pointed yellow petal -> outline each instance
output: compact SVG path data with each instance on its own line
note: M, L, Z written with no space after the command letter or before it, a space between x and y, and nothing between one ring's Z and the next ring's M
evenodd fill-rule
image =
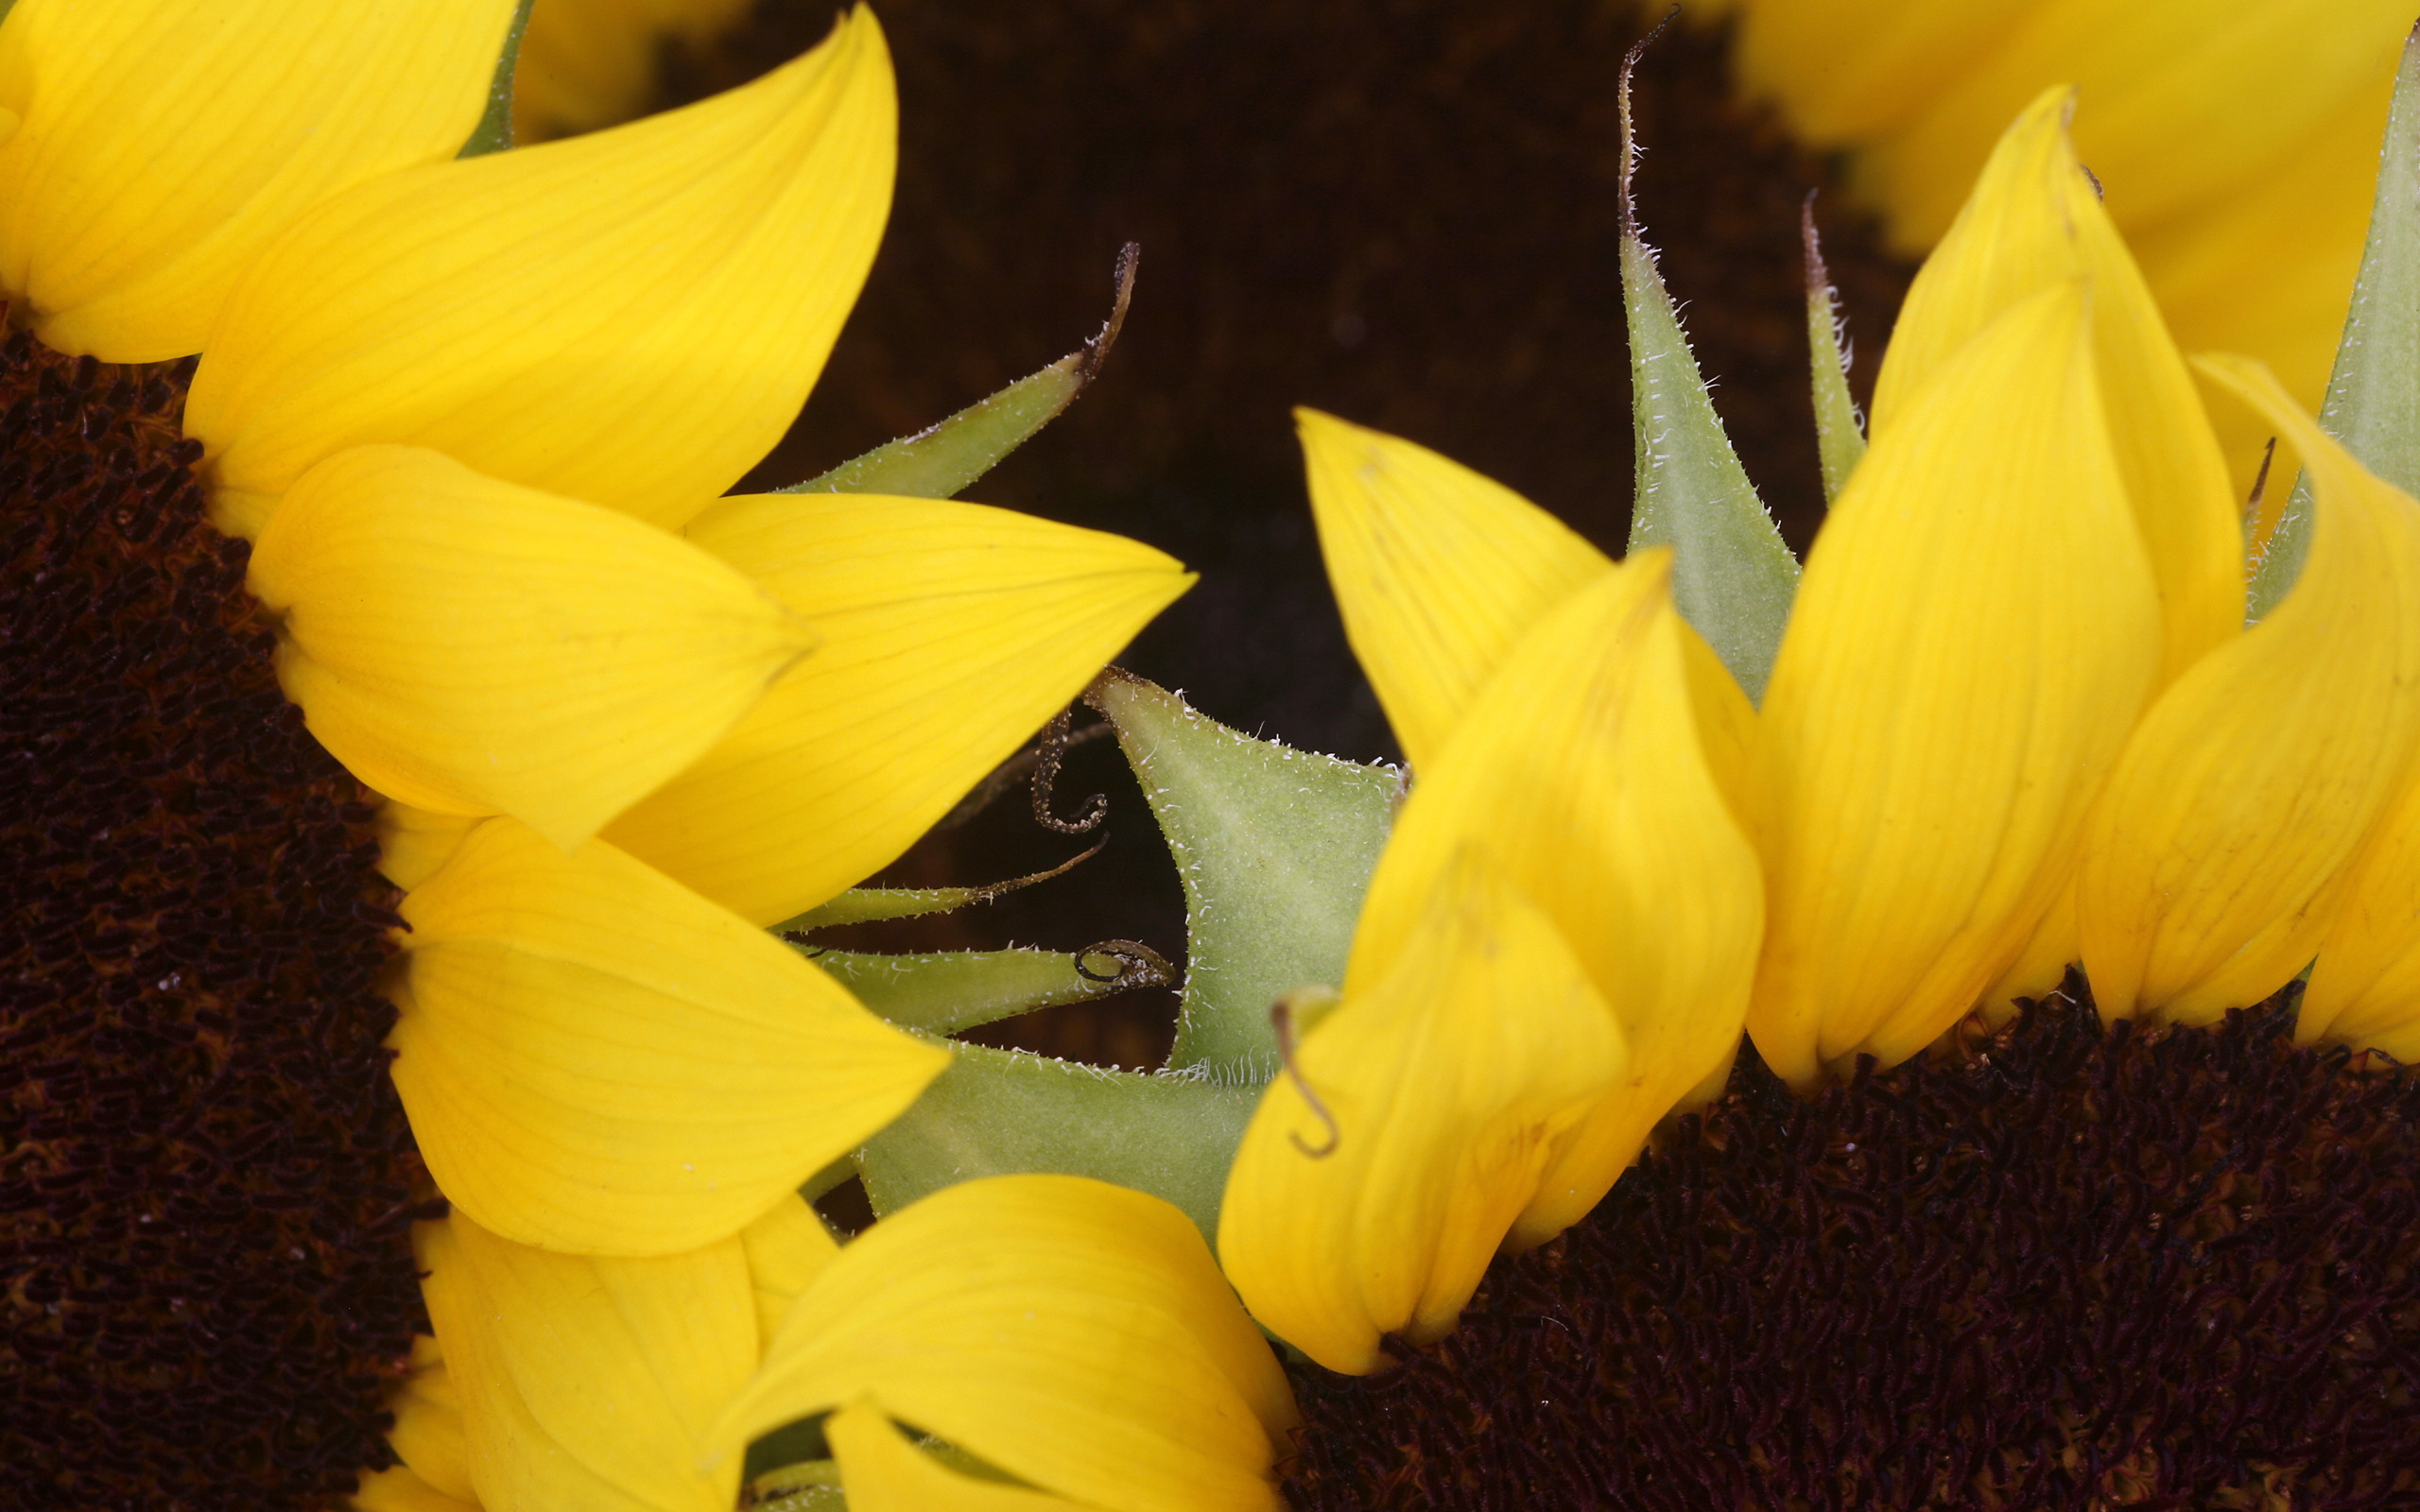
M2400 791L2420 737L2420 504L2368 473L2294 405L2262 368L2239 358L2204 358L2204 369L2252 403L2301 455L2315 490L2313 539L2302 576L2280 608L2236 642L2193 669L2156 703L2127 747L2091 824L2078 886L2083 958L2103 1016L2147 1014L2180 1022L2206 1022L2279 988L2312 959L2329 924L2331 889L2367 834Z
M1082 1177L1014 1175L952 1186L885 1219L846 1246L793 1307L764 1365L715 1431L715 1444L728 1455L761 1432L821 1412L866 1401L1042 1489L1085 1504L1147 1512L1273 1512L1279 1503L1269 1479L1273 1439L1295 1421L1290 1395L1271 1352L1234 1299L1192 1222L1160 1199Z
M860 1402L840 1409L825 1420L824 1432L839 1466L850 1512L1048 1512L1048 1508L1077 1512L1080 1503L1025 1487L976 1479L946 1468L931 1454L909 1443L875 1406Z
M487 1228L522 1243L597 1254L649 1255L688 1249L737 1232L790 1194L805 1177L898 1115L946 1063L947 1054L883 1025L792 951L598 840L568 858L526 827L499 818L477 829L439 874L407 897L393 1075L427 1164L445 1195Z
M1425 448L1306 409L1295 411L1322 547L1350 642L1413 769L1426 770L1483 684L1528 629L1609 565L1603 554L1545 511L1495 482Z
M755 1300L760 1352L769 1345L791 1304L838 1252L839 1246L807 1202L793 1193L740 1232Z
M1868 1049L1889 1061L1907 1057L1959 1019L2012 964L2069 877L2080 819L2144 703L2160 652L2156 595L2107 440L2087 346L2083 292L2071 283L2021 303L1966 346L1869 451L1816 541L1757 724L1755 772L1769 901L1768 935L1748 1027L1767 1063L1793 1086L1810 1086L1829 1064Z
M2066 129L2073 92L2056 88L2041 94L2005 133L1955 224L1911 286L1876 387L1875 429L1887 432L1962 346L2016 303L2081 276L2089 282L2092 352L2110 439L2128 501L2147 542L2164 610L2163 684L2238 631L2243 612L2242 540L2224 459L2188 372L2136 267L2076 159Z
M707 1470L703 1434L755 1366L757 1343L746 1263L735 1238L683 1253L646 1259L613 1259L545 1252L499 1238L458 1213L415 1234L430 1316L456 1380L479 1503L493 1512L576 1507L585 1512L723 1512L733 1505L740 1466L735 1456Z
M1449 1332L1512 1223L1538 1195L1540 1182L1590 1110L1621 1086L1630 1061L1619 1025L1552 922L1508 885L1499 868L1475 844L1436 878L1419 929L1383 977L1328 1012L1297 1049L1295 1072L1270 1084L1245 1133L1224 1189L1219 1236L1221 1263L1257 1320L1330 1369L1360 1374L1382 1367L1381 1336L1395 1332L1424 1343Z
M257 263L215 326L184 415L187 432L205 440L215 487L272 501L312 464L351 445L393 441L432 447L495 476L677 525L723 491L778 438L798 411L864 278L887 211L893 160L894 109L887 53L870 14L857 10L819 49L746 87L700 104L596 135L397 174L354 191L310 215Z
M372 5L328 5L316 0L249 0L236 4L20 0L0 28L0 114L23 117L17 131L0 139L0 292L28 301L36 332L53 348L115 362L152 362L197 352L239 273L268 241L307 209L349 187L400 169L452 159L478 122L513 8L510 0L396 0Z
M1755 861L1704 756L1685 627L1669 603L1669 552L1641 552L1555 610L1522 642L1480 696L1444 753L1414 787L1371 881L1345 975L1348 1000L1370 992L1416 943L1436 881L1474 841L1506 869L1512 886L1547 915L1619 1024L1631 1057L1628 1079L1592 1115L1521 1217L1514 1243L1534 1243L1587 1211L1631 1161L1651 1126L1732 1056L1737 1044L1763 912Z
M468 1452L458 1392L434 1340L424 1336L414 1339L415 1371L389 1404L396 1421L389 1435L393 1451L435 1491L457 1500L476 1503L476 1494L470 1476Z
M509 813L568 848L694 760L728 731L779 673L814 644L808 627L727 565L668 535L612 511L497 482L427 450L384 446L341 453L299 482L254 551L247 586L281 621L281 679L320 740L365 783L415 806L443 813Z
M1192 581L1170 558L1129 540L976 505L848 494L748 496L725 501L689 526L690 540L745 573L815 626L825 643L705 757L616 822L607 833L615 844L757 923L772 924L824 902L893 859L1075 695L1145 623Z

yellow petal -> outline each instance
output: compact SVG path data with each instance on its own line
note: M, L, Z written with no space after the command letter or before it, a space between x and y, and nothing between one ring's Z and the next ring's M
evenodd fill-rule
M568 848L687 765L727 732L778 674L814 644L813 633L783 606L711 556L616 512L497 482L427 450L382 445L341 453L302 478L255 548L247 586L281 621L280 678L318 738L365 783L415 806L450 814L509 813Z
M1295 1421L1290 1395L1270 1349L1236 1302L1190 1220L1160 1199L1082 1177L1014 1175L952 1186L887 1218L848 1245L794 1306L763 1366L714 1433L723 1453L781 1424L860 1402L957 1446L1034 1486L1085 1504L1144 1512L1271 1512L1280 1504L1269 1479L1273 1439Z
M724 1512L735 1503L739 1467L735 1456L707 1469L704 1434L756 1365L756 1333L746 1263L735 1238L680 1254L635 1260L558 1254L502 1240L458 1213L415 1234L429 1314L457 1383L478 1502L491 1512L578 1508L584 1512Z
M946 1064L947 1054L883 1025L794 952L600 841L568 858L526 827L499 818L477 829L436 876L407 897L393 1075L429 1169L446 1196L486 1228L521 1243L598 1254L650 1255L688 1249L737 1232L784 1199L806 1177L896 1116Z
M2243 613L2243 544L2226 464L2195 387L2144 282L2076 159L2066 129L2073 92L2055 88L2041 94L2004 134L1960 216L1911 287L1876 383L1875 430L1885 435L1961 349L2014 304L2081 276L2089 283L2091 346L2106 428L2131 508L2144 535L2161 598L2165 633L2162 684L2238 632Z
M1869 138L1906 120L1959 81L2032 0L1744 0L1734 64L1743 93L1772 97L1802 142L1828 146Z
M2338 911L2321 948L2303 998L2296 1023L2296 1040L2306 1044L2324 1040L2383 1050L2402 1062L2420 1060L2420 785L2410 785L2376 830L2344 881Z
M1381 1336L1394 1332L1423 1343L1449 1332L1512 1223L1539 1195L1540 1184L1594 1108L1619 1090L1630 1066L1621 1029L1572 951L1542 911L1513 890L1486 851L1474 844L1435 879L1420 928L1385 974L1322 1017L1298 1048L1294 1071L1271 1082L1244 1134L1224 1191L1218 1236L1222 1264L1258 1321L1328 1368L1359 1375L1385 1364Z
M458 1397L435 1339L424 1335L414 1339L414 1371L389 1404L396 1421L389 1435L391 1448L436 1493L475 1504L477 1498L470 1476L468 1452Z
M2140 230L2127 227L2127 239L2180 344L2187 350L2253 353L2268 364L2303 408L2316 410L2323 399L2365 243L2378 169L2385 100L2384 80L2377 88L2353 91L2329 120L2291 153L2292 171L2256 175L2204 204ZM2273 428L2245 406L2225 404L2211 416L2229 461L2233 498L2244 499ZM2271 520L2290 488L2282 474L2268 498Z
M750 9L749 0L537 0L530 10L515 70L512 109L515 141L526 144L610 126L640 114L657 94L659 60L666 44L675 40L695 43L708 41Z
M309 215L257 263L215 326L184 415L187 432L205 440L213 486L254 501L272 501L314 463L351 445L391 441L432 447L494 476L676 525L722 492L768 450L796 415L862 282L887 210L895 147L891 75L878 28L859 9L819 49L748 86L699 105L588 137L396 174L356 190Z
M807 1202L795 1194L775 1203L768 1212L740 1232L755 1300L760 1352L769 1345L790 1305L838 1251L837 1243Z
M1557 604L1602 573L1609 562L1600 552L1550 515L1509 490L1426 448L1307 409L1295 411L1322 547L1350 642L1412 767L1425 771L1486 680L1525 633Z
M1880 188L1901 244L1920 248L1949 222L1976 163L2007 115L2045 85L2072 80L2086 105L2082 151L2130 224L2151 224L2190 206L2235 194L2245 183L2299 170L2299 146L2347 94L2366 92L2376 100L2372 142L2384 117L2386 85L2413 12L2407 0L2264 0L2261 4L2212 7L2204 0L2043 0L2028 6L1955 82L1870 148L1862 178Z
M405 1465L397 1465L381 1471L365 1474L349 1502L354 1512L483 1512L478 1503L446 1494Z
M1768 934L1748 1028L1768 1064L1793 1086L1811 1086L1828 1064L1869 1049L1888 1061L1906 1058L1951 1024L2010 967L2069 877L2080 819L2143 705L2159 656L2160 628L2152 582L2109 446L2091 364L2083 291L2071 283L2020 303L1950 359L1892 428L1880 430L1814 544L1757 725L1755 773L1769 902Z
M381 805L374 824L381 848L379 871L387 880L405 889L416 888L442 866L471 831L483 822L484 816L441 814L390 800Z
M1348 1000L1372 991L1418 941L1436 881L1475 840L1506 870L1512 887L1547 915L1616 1019L1630 1051L1629 1077L1591 1115L1520 1218L1513 1243L1535 1243L1586 1212L1632 1160L1651 1128L1736 1052L1761 925L1762 897L1754 858L1704 757L1685 627L1669 603L1670 553L1657 549L1628 560L1556 609L1523 641L1480 696L1444 753L1414 787L1372 879L1345 972Z
M513 7L510 0L399 0L371 6L276 0L206 5L176 0L20 0L0 28L0 113L23 118L14 135L0 136L0 291L29 301L34 329L53 348L115 362L152 362L197 352L239 273L269 239L310 207L352 186L400 169L453 158L478 123Z
M2274 992L2312 959L2328 926L2332 887L2368 833L2400 791L2420 735L2420 507L2366 472L2293 404L2262 368L2239 358L2206 358L2204 369L2252 403L2299 453L2315 487L2313 536L2303 573L2286 600L2256 627L2188 673L2154 705L2126 749L2090 827L2077 898L2083 955L2100 1010L2111 1019L2139 1013L2199 1023Z
M815 626L825 643L700 761L610 828L613 842L755 922L770 925L820 904L893 859L1085 685L1128 639L1192 580L1174 560L1134 541L977 505L847 494L746 496L722 502L689 526L690 540L745 573Z
M1080 1504L1060 1497L1007 1484L976 1479L945 1468L935 1456L909 1443L877 1408L866 1402L843 1407L825 1420L824 1433L838 1463L850 1512L1045 1512L1048 1509L1077 1509Z

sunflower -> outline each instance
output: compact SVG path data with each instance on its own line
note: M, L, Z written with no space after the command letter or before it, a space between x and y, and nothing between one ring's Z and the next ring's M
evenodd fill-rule
M17 540L15 677L76 709L130 663L142 696L18 731L46 793L120 820L20 811L10 833L56 875L78 840L93 844L63 899L34 873L40 982L11 1043L50 1055L21 1087L9 1155L33 1203L12 1236L27 1356L47 1361L9 1429L45 1494L70 1503L186 1492L171 1464L198 1439L218 1445L207 1492L239 1502L322 1497L386 1455L360 1436L409 1322L413 1142L460 1225L554 1251L645 1258L728 1243L912 1099L944 1057L884 1023L758 927L818 904L903 850L1188 580L1172 560L1131 542L967 504L841 493L723 497L804 400L872 257L889 198L894 106L881 33L861 10L792 65L698 108L552 147L468 155L510 39L511 5L430 4L354 14L282 4L89 7L27 0L0 24L0 278L14 322L10 484L37 507ZM323 889L332 927L301 940L162 878L218 838L188 816L229 779L250 783L260 890L294 852L313 858L285 885ZM209 1220L258 1228L197 1303L205 1319L151 1354L110 1308L181 1280L151 1227L192 1221L164 1190L217 1179ZM346 1383L327 1407L258 1388L283 1345L249 1362L200 1419L159 1418L160 1443L123 1441L149 1400L220 1356L195 1340L269 1330L314 1361L300 1393ZM257 749L272 637L275 678L311 733L382 805L383 858L367 849L365 796L292 739ZM123 616L167 609L243 666L232 708L191 658ZM155 807L77 775L132 739L164 791ZM159 1132L131 1162L105 1145L145 1087ZM297 958L228 972L208 928ZM160 1074L90 1081L146 1046L185 1052ZM317 850L279 834L292 786ZM271 1092L256 1134L222 1096ZM251 548L212 546L193 530L197 509ZM383 1033L412 1141L387 1102ZM99 1096L84 1127L43 1111ZM335 988L318 1020L294 1004Z
M1308 1421L1285 1473L1299 1505L2374 1504L2420 1486L2411 1451L2414 1088L2394 1067L2420 1018L2408 988L2420 501L2363 465L2246 358L2182 356L2067 134L2072 93L2051 89L2019 113L1911 293L1877 387L1874 437L1841 436L1839 499L1803 570L1789 560L1725 448L1643 242L1623 249L1639 368L1642 505L1630 558L1616 563L1510 490L1419 446L1312 412L1301 416L1315 510L1346 626L1417 774L1376 861L1305 900L1302 856L1347 809L1319 761L1260 747L1120 679L1097 687L1184 867L1197 933L1174 1077L1049 1105L1104 1125L1050 1142L1010 1071L972 1057L860 1158L878 1208L935 1171L1062 1160L1180 1194L1233 1081L1257 1087L1219 1201L1193 1208L1253 1314L1294 1349ZM2290 590L2246 627L2250 544L2195 374L2273 426L2308 479L2311 532ZM2348 345L2336 419L2405 411L2408 312ZM2391 135L2372 270L2401 266L2415 92ZM1336 990L1287 979L1317 909L1359 904ZM1272 1057L1231 1029L1261 985L1280 989ZM2355 424L2387 465L2405 446L2401 421Z
M1691 1504L1695 1496L2067 1505L2196 1495L2334 1505L2411 1494L2411 1209L2405 1078L2360 1079L2420 1049L2420 999L2410 990L2413 758L2420 746L2420 501L2364 468L2254 361L2198 358L2214 392L2253 410L2302 461L2313 506L2312 537L2290 593L2246 628L2247 541L2201 398L2066 130L2073 95L2053 89L2018 116L1911 290L1877 382L1874 430L1795 583L1750 571L1717 537L1641 516L1701 562L1694 584L1665 544L1613 564L1511 491L1415 445L1308 412L1301 424L1322 540L1348 629L1420 777L1371 880L1338 1000L1322 1006L1243 1135L1219 1224L1221 1261L1257 1318L1332 1371L1406 1375L1365 1392L1321 1383L1296 1484L1308 1504L1491 1504L1509 1473L1569 1504ZM1641 1420L1727 1379L1724 1417L1754 1459L1726 1469ZM2022 1294L1957 1237L2010 1239L2026 1262L2091 1240L2023 1282L2050 1315L2094 1319L2100 1349L2021 1325ZM1621 1179L1632 1195L1550 1254L1497 1267L1477 1333L1447 1339L1493 1263L1568 1229ZM2125 1319L2174 1283L2135 1251L2212 1257L2171 1320ZM2238 1399L2230 1412L2100 1376L2128 1359ZM2378 245L2401 238L2409 146L2391 136ZM1776 648L1720 611L1756 596L1789 605ZM2107 1160L2113 1179L2061 1165L2054 1108ZM2197 1364L2179 1334L2240 1326L2231 1364ZM2127 1188L2150 1239L2078 1215ZM1778 1310L1762 1341L1705 1311L1750 1302ZM1689 490L1664 461L1667 508L1715 510L1722 496ZM1671 1150L1627 1177L1659 1119L1680 1110ZM1719 1302L1702 1288L1716 1256L1746 1267ZM1928 1074L1917 1058L1964 1023L1967 1043ZM2277 1370L2297 1385L2224 1384L2231 1370ZM2095 1045L2072 1005L2114 1027ZM1742 1026L1756 1055L1730 1078ZM1621 1316L1655 1297L1653 1327ZM1634 1261L1647 1232L1672 1252Z

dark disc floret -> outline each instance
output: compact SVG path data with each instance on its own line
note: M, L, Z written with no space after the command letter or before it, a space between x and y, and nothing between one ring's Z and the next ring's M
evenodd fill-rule
M57 355L20 333L0 348L0 1450L10 1507L275 1510L333 1504L363 1467L389 1464L381 1395L424 1321L406 1230L422 1177L381 1046L394 1011L376 992L393 892L377 880L368 795L309 737L272 673L272 638L242 587L248 549L209 527L190 466L200 449L176 427L190 364L126 368Z
M2073 976L2065 990L1956 1053L1876 1071L1801 1102L1745 1051L1725 1099L1633 1168L1592 1216L1550 1246L1494 1266L1457 1332L1369 1379L1292 1367L1306 1416L1286 1487L1295 1507L1734 1512L1738 1509L2413 1508L2420 1491L2420 1079L2372 1058L2291 1046L2292 989L2210 1030L2105 1029Z

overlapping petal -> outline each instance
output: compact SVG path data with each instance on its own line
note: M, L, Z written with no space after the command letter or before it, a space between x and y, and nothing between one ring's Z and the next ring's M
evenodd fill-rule
M399 0L361 6L286 0L214 4L194 0L19 0L0 26L0 115L17 126L0 133L0 290L30 306L14 312L55 349L117 362L151 362L196 352L249 259L311 206L377 176L453 158L479 120L513 8L510 0Z
M432 1175L457 1208L493 1231L524 1244L605 1255L664 1255L717 1241L757 1220L810 1175L896 1116L946 1064L947 1055L882 1024L788 948L599 840L568 857L528 828L500 817L475 830L441 869L404 901L406 966L396 986L395 1082Z
M281 621L280 677L319 739L364 782L408 804L444 814L510 813L568 849L710 748L816 639L807 625L726 563L623 514L499 482L426 449L378 445L341 453L302 477L255 547L247 586Z
M487 1512L539 1512L573 1506L595 1512L722 1512L734 1503L740 1465L735 1455L708 1468L705 1432L758 1364L759 1348L747 1259L736 1237L685 1252L644 1259L557 1254L501 1239L458 1212L415 1231L429 1314L459 1399L472 1481Z
M1437 883L1474 843L1501 864L1511 887L1541 911L1572 952L1618 1026L1629 1052L1628 1075L1590 1113L1518 1210L1510 1243L1538 1243L1585 1213L1630 1163L1654 1124L1699 1089L1737 1049L1764 906L1754 857L1709 765L1696 687L1719 685L1729 699L1743 697L1718 663L1692 677L1693 638L1669 602L1669 554L1659 549L1610 569L1546 617L1492 679L1443 755L1413 789L1370 883L1346 971L1345 1001L1370 993L1418 946Z
M979 1506L986 1495L962 1477L934 1482L865 1435L887 1419L933 1435L1054 1498L1136 1512L1271 1512L1279 1504L1269 1476L1276 1440L1294 1421L1291 1399L1273 1355L1236 1304L1190 1220L1158 1198L1081 1177L1018 1175L955 1185L885 1218L844 1248L792 1308L760 1368L714 1431L715 1447L729 1458L750 1438L786 1422L833 1410L855 1413L833 1441L854 1503L861 1467L871 1471L877 1499L916 1493L918 1481Z
M2420 737L2420 504L2362 470L2254 363L2213 357L2204 368L2253 404L2301 454L2315 488L2313 537L2301 578L2278 609L2168 690L2135 731L2094 816L2078 881L2083 960L2101 1013L2202 1023L2276 990L2311 960L2327 930L2344 868L2403 788Z
M2040 94L2005 132L1959 216L1910 290L1876 387L1875 429L1885 435L1946 364L1980 331L2021 301L2081 277L2088 282L2091 351L2108 436L2130 506L2143 533L2161 596L2165 635L2163 684L2238 631L2243 610L2243 544L2222 457L2199 396L2145 284L2076 157L2066 129L2074 93L2057 88Z
M1129 540L976 505L850 494L758 495L723 501L689 525L689 540L744 573L814 626L824 644L700 760L607 830L613 843L753 921L770 924L821 903L896 856L1084 686L1103 663L1192 579L1167 556Z
M1755 776L1770 907L1750 1031L1769 1066L1799 1087L1861 1048L1903 1059L1958 1020L2014 959L2069 878L2081 818L2145 702L2161 654L2157 597L2105 431L2083 290L2071 283L2031 297L1975 336L1876 439L1815 543L1758 724Z
M1413 769L1426 770L1485 682L1524 634L1561 601L1605 571L1606 558L1568 527L1508 489L1426 448L1305 408L1295 413L1322 549L1350 642Z
M1622 1089L1631 1060L1620 1026L1574 953L1538 907L1515 892L1484 850L1473 846L1434 879L1418 931L1381 977L1326 1013L1299 1046L1292 1068L1266 1091L1236 1155L1221 1207L1218 1245L1225 1270L1262 1324L1329 1368L1358 1375L1382 1366L1384 1334L1426 1342L1449 1332L1499 1246L1596 1108Z
M433 448L493 476L677 525L719 495L767 451L797 413L865 276L887 212L894 155L894 106L889 60L872 16L856 10L818 49L750 85L680 111L591 136L390 175L320 206L257 261L215 326L185 412L188 432L203 439L222 527L255 534L285 490L315 463L350 446L391 441Z

